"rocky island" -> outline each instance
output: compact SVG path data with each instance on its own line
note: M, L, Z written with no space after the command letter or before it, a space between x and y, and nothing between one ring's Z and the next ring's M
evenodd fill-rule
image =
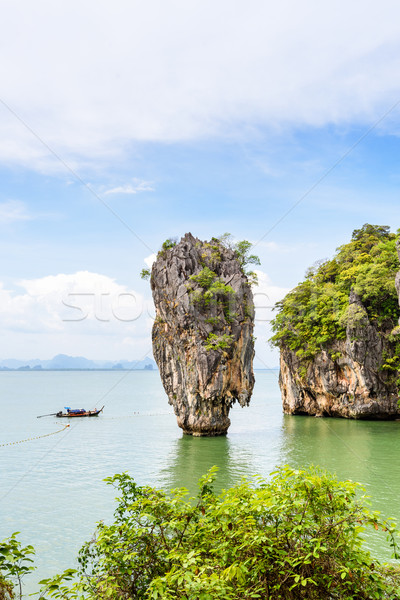
M225 435L230 424L229 411L234 402L238 401L242 407L249 404L254 384L254 377L252 365L254 353L253 329L254 325L254 303L249 279L254 273L244 271L246 262L255 262L256 257L247 255L249 244L235 249L215 237L209 242L201 241L188 232L177 244L167 240L152 267L150 282L156 311L152 334L153 352L169 402L174 408L178 424L185 433L197 436Z
M395 281L400 292L399 261L396 250L396 237L387 227L367 225L353 232L352 242L340 247L332 260L323 261L308 271L305 279L278 304L278 314L273 323L274 335L271 342L280 348L280 385L284 412L290 414L372 419L393 419L399 416L400 339L398 323L400 313Z

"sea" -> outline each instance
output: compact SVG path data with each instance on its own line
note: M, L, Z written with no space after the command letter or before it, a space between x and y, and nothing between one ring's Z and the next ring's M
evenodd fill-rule
M98 521L111 522L115 503L116 490L103 480L116 473L127 472L139 483L168 489L185 486L192 495L196 493L198 480L213 464L219 468L215 490L220 490L255 475L267 478L276 467L286 464L296 468L317 464L342 478L360 482L365 488L373 509L400 521L400 421L358 421L283 415L282 410L277 371L255 371L256 382L250 406L245 408L235 405L231 412L231 424L227 437L195 438L184 435L179 428L156 371L12 371L0 373L0 540L18 531L21 543L34 545L36 571L25 578L25 594L38 590L37 582L76 565L76 558L81 545L92 537ZM65 407L93 409L104 406L104 410L98 418L67 420L54 416L36 417L58 411ZM366 544L376 558L390 561L391 553L382 531L366 535Z

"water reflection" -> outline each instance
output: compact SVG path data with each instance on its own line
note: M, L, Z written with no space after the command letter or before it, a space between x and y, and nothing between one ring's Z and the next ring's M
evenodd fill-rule
M186 487L192 495L197 493L197 483L200 477L208 471L215 464L219 469L215 486L216 491L232 486L244 476L249 476L253 474L253 468L252 453L242 446L232 442L228 437L222 436L211 438L184 435L176 440L167 460L167 465L160 474L160 481L165 490L177 487Z
M340 419L320 419L305 417L285 416L283 420L281 453L283 461L293 465L303 466L311 464L317 464L337 474L342 478L348 478L360 481L367 486L371 485L375 489L385 487L398 490L399 483L400 467L393 449L398 447L399 423L395 422L359 421ZM381 484L376 483L381 479Z
M372 438L369 431L362 428L364 423L339 419L314 418L298 416L284 416L282 430L282 453L288 463L304 466L311 464L318 464L334 472L339 473L342 478L353 478L355 471L363 481L368 477Z

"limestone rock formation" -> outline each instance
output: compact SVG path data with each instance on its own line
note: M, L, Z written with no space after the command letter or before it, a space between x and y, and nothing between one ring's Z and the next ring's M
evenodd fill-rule
M391 419L399 416L397 387L392 373L381 369L385 355L391 355L390 341L370 323L365 309L360 298L352 291L350 297L350 309L358 318L352 320L353 326L347 326L345 339L336 341L327 349L316 355L309 365L305 374L295 353L285 348L281 350L280 369L280 383L284 412L290 414L305 414L319 416L343 417L361 419ZM342 356L334 360L330 357L338 353Z
M254 382L252 364L254 353L253 331L254 321L254 309L252 292L246 276L234 252L213 238L210 243L201 241L187 233L176 246L161 251L152 267L151 285L156 311L156 318L152 330L153 352L169 402L174 408L178 424L184 432L196 436L225 435L230 424L229 411L233 403L237 400L243 407L249 404Z

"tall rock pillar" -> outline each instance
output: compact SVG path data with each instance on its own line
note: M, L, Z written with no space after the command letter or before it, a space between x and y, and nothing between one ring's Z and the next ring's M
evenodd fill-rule
M156 311L156 316L152 330L153 352L169 402L174 408L178 424L184 432L196 436L212 436L225 434L230 424L229 411L234 402L238 401L243 407L249 404L254 384L254 377L252 365L254 353L253 329L254 325L254 306L251 288L235 253L214 238L209 242L203 242L187 233L176 246L160 252L152 268L151 285Z

